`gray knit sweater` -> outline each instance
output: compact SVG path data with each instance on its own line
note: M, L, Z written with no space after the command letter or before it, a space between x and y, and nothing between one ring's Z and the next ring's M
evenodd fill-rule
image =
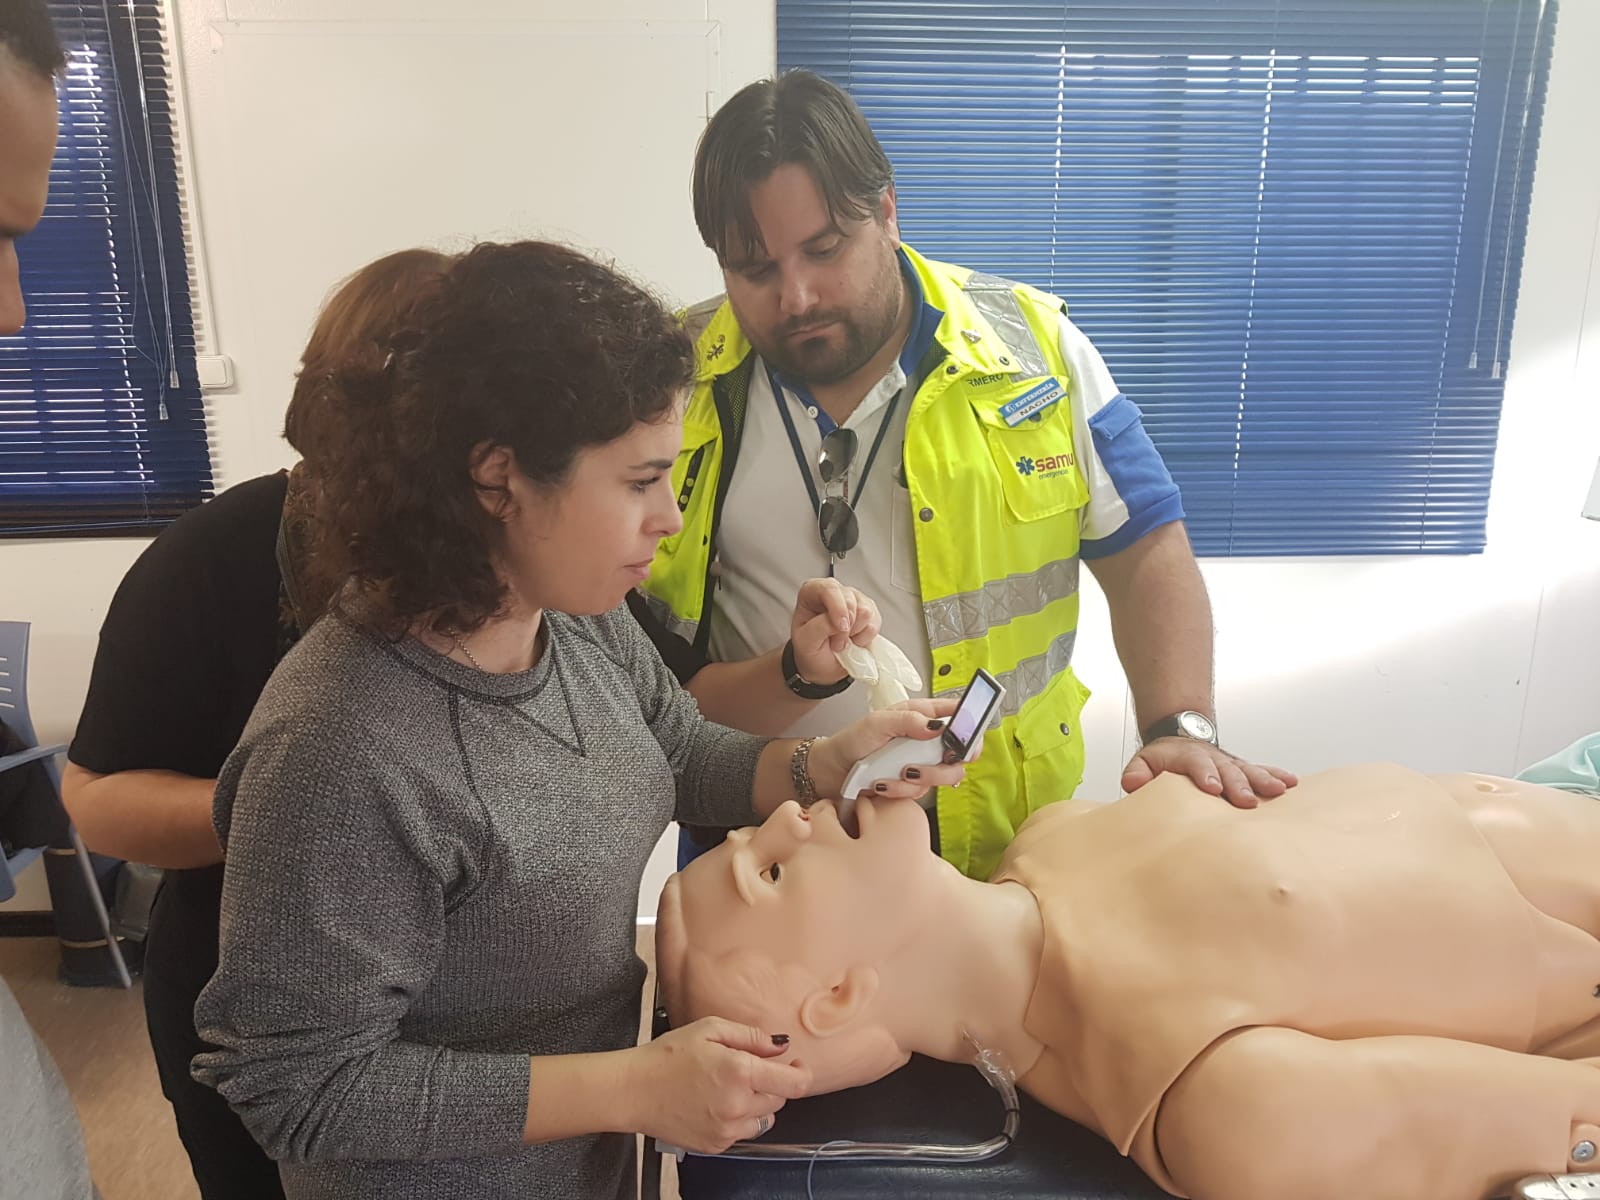
M198 1030L221 1049L195 1059L195 1077L218 1088L279 1165L291 1199L620 1197L634 1192L632 1136L600 1135L523 1148L531 1055L618 1049L635 1043L645 969L634 951L636 898L645 861L671 817L711 824L749 823L753 770L764 741L706 723L624 609L594 619L548 614L548 650L528 673L485 676L408 640L389 645L332 616L312 629L275 672L218 783L214 819L227 851L219 968L196 1005Z

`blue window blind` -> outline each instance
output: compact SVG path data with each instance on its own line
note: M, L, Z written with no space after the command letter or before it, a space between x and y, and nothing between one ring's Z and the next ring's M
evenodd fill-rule
M1182 489L1196 550L1211 555L1470 553L1481 548L1556 5L1535 0L1121 0L1098 3L938 3L925 0L778 0L779 68L808 67L851 91L895 163L902 234L923 253L1028 282L1061 296L1135 402Z
M22 336L0 339L0 535L49 537L149 532L204 500L212 491L211 468L198 380L160 3L123 0L77 3L54 1L48 6L70 61L61 84L60 140L52 171L50 202L41 224L18 245L29 320Z

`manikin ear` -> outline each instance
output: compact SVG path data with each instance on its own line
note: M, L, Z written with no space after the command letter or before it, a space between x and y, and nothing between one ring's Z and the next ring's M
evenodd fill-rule
M477 489L479 501L490 515L499 520L506 520L514 510L510 486L518 471L515 454L510 448L485 441L474 447L469 458L469 473Z
M799 1013L800 1025L806 1032L817 1038L827 1038L846 1030L865 1013L878 991L879 975L874 967L856 966L848 969L841 980L828 990L813 992L803 1000Z

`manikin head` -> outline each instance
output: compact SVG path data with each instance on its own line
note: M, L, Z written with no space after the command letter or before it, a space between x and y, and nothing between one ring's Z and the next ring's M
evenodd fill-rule
M782 805L760 828L733 831L724 843L669 879L658 909L657 959L665 1002L674 1025L714 1015L789 1034L792 1058L812 1069L816 1093L869 1083L902 1065L915 1047L906 1044L895 1006L927 955L930 908L952 868L929 851L926 815L912 802L863 800L856 809L861 833L853 838L842 827L831 803L819 803L806 814L793 802Z

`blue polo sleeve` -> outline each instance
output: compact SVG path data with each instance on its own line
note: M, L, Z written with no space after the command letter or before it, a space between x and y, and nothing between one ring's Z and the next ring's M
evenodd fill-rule
M1080 556L1086 560L1113 555L1162 525L1184 518L1180 491L1145 428L1137 405L1118 390L1105 363L1088 338L1063 315L1060 320L1059 345L1071 371L1070 399L1078 459L1089 491L1081 533Z

